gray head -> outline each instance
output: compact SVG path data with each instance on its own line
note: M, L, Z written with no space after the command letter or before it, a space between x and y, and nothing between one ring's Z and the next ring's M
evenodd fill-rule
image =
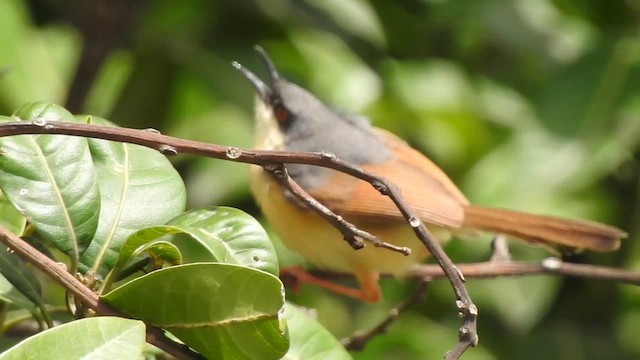
M306 90L282 78L264 50L256 45L256 49L263 59L269 71L270 85L266 84L255 75L237 62L232 63L251 83L258 95L257 112L257 142L261 148L297 151L329 152L335 154L338 158L357 165L385 162L393 157L386 148L383 141L365 118L344 114L331 109ZM327 171L323 168L301 165L289 165L288 169L292 177L304 187L313 187L319 175L323 175Z

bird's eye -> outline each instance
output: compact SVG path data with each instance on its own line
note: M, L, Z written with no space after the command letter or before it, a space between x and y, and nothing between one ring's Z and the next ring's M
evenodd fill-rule
M282 125L288 123L290 117L290 113L286 107L279 100L272 105L273 113L277 121Z

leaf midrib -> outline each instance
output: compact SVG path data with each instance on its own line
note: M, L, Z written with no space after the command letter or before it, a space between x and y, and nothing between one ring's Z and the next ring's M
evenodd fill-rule
M71 273L75 273L77 269L79 255L78 250L77 236L74 230L73 224L65 202L62 196L60 189L48 163L46 157L38 143L35 139L37 135L32 135L27 137L34 147L38 155L38 157L45 171L45 173L54 190L57 202L59 203L64 218L72 249Z
M122 144L124 151L124 159L123 166L124 170L123 183L123 190L121 194L117 212L109 233L102 245L99 252L96 257L92 270L96 274L99 267L114 237L115 232L120 221L123 212L125 201L129 188L130 175L129 162L129 148L126 144Z

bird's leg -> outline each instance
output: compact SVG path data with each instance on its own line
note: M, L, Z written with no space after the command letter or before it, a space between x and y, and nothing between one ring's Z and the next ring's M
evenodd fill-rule
M370 303L379 301L381 297L381 291L378 285L379 274L375 272L365 271L357 271L355 275L360 286L359 290L354 288L338 284L311 274L307 272L300 266L296 266L283 269L280 270L281 277L290 278L295 280L293 290L298 291L301 283L306 283L318 286L329 290L336 293Z

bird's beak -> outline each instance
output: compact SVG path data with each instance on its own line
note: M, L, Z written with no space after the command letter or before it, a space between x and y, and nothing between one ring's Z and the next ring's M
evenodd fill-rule
M236 61L231 64L244 75L248 79L264 103L270 103L270 100L274 94L274 91L259 78L256 75ZM254 48L259 54L263 60L269 71L269 74L271 78L271 85L280 80L280 77L273 63L270 59L265 50L261 47L257 45Z
M236 61L231 64L244 75L254 88L261 99L264 103L269 103L271 98L272 92L271 88L267 85L259 78L256 75Z

